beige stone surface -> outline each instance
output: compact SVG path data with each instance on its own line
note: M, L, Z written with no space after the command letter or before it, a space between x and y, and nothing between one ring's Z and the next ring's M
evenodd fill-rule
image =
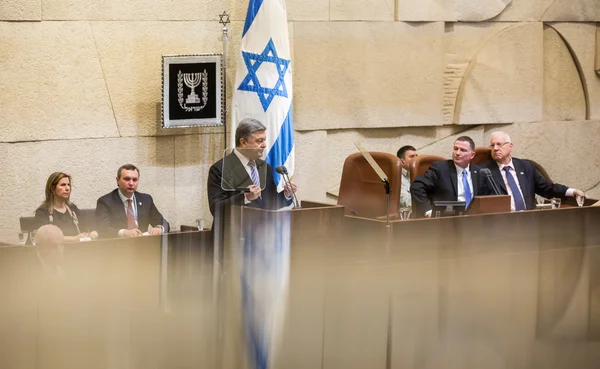
M541 23L527 23L520 25L512 26L496 34L485 42L471 61L461 85L456 104L454 122L460 124L498 123L520 121L540 121L542 117L543 77L543 36Z
M328 146L327 131L317 131L295 132L294 140L295 146L295 172L292 181L298 185L298 189L297 196L299 201L306 200L320 202L327 202L325 191L327 187L328 160L324 160L328 154Z
M549 121L572 120L586 120L586 99L581 79L575 62L567 46L556 30L551 27L544 27L544 102L543 119Z
M540 21L544 12L554 0L512 0L503 12L493 19L495 21Z
M139 191L151 194L159 210L171 224L177 224L175 217L174 146L172 137L148 138L118 138L46 141L11 144L4 143L0 144L0 164L4 174L0 183L0 188L9 189L0 195L0 205L3 209L0 213L0 234L3 242L17 242L20 216L33 216L35 210L44 199L44 189L47 178L54 171L64 171L73 177L71 200L81 208L95 208L97 198L116 188L116 173L118 168L125 163L131 163L139 167L140 171ZM198 198L190 199L190 204L200 200Z
M446 23L445 28L444 44L446 48L445 67L443 74L444 84L442 112L444 124L452 124L454 120L454 114L456 107L457 99L463 78L472 59L485 42L499 32L515 24L514 23L502 22L482 22L478 23Z
M117 132L101 64L99 62L92 31L88 23L52 22L21 23L5 22L0 24L0 105L0 119L3 123L3 128L0 134L0 141L25 141L29 140L102 137L115 136Z
M335 21L339 20L346 21L394 21L394 0L330 0L330 20Z
M212 216L208 205L207 186L209 169L212 164L223 157L224 143L223 136L219 134L206 134L202 135L187 135L174 137L175 152L174 183L175 188L174 209L178 225L195 225L195 219L203 219L207 228L212 224Z
M300 130L314 130L323 129L437 125L441 124L443 52L442 47L443 23L418 24L377 22L333 22L329 23L297 22L294 26L294 61L295 129Z
M600 25L596 25L596 36L595 57L595 68L596 73L600 75Z
M492 132L501 130L509 133L514 146L513 153L515 157L534 160L543 166L554 181L565 185L583 190L590 196L594 198L600 198L600 176L596 170L600 165L600 157L597 153L596 145L597 139L600 135L600 120L592 121L556 122L520 123L504 126L486 126L485 133L485 142L488 142Z
M225 10L226 0L208 1L180 0L175 2L168 0L156 0L152 1L140 0L121 1L117 0L96 1L60 0L43 0L43 20L50 20L167 20L219 20L218 15Z
M330 19L330 4L329 0L287 0L286 3L288 21L325 21ZM249 2L248 0L225 0L227 12L231 14L231 20L244 21L246 16Z
M229 14L232 21L244 21L248 6L248 0L182 0L175 2L168 0L158 0L150 2L146 0L135 0L124 2L116 0L109 0L101 2L85 2L74 0L43 0L43 20L121 20L126 21L135 20L214 21L217 27L221 27L216 23L224 10ZM288 20L329 20L329 0L291 0L286 1ZM37 20L40 16L40 0L26 0L37 5ZM0 5L0 16L2 13L2 5ZM393 18L393 1L392 3L392 20ZM17 2L17 0L9 0L9 2Z
M511 3L511 0L480 0L476 1L464 0L428 0L424 1L404 0L397 0L398 14L398 20L403 21L463 21L467 22L488 20L497 16Z
M545 10L541 20L544 21L600 21L600 7L597 0L554 0Z
M3 0L0 4L0 21L22 21L41 20L41 0Z
M124 136L193 133L215 133L222 132L222 128L180 129L161 130L162 75L162 55L181 54L222 53L221 29L212 22L97 22L92 24L106 81L111 97L120 134ZM235 53L231 52L228 62L228 87L235 77L232 65ZM231 39L239 39L241 23L237 22L232 24ZM232 41L230 50L239 50L239 43Z
M596 24L592 23L550 23L550 26L557 30L566 41L575 54L575 61L580 66L580 70L584 81L584 87L587 91L588 96L589 118L595 120L600 119L600 77L594 72L595 52L593 47L596 37ZM543 120L550 120L545 118Z

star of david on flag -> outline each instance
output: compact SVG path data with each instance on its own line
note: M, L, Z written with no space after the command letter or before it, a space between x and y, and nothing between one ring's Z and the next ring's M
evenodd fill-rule
M240 90L254 92L258 95L264 111L267 111L275 95L281 96L287 98L288 96L284 78L291 61L279 58L272 39L268 39L270 40L261 54L256 54L242 51L243 59L248 71L246 76L238 88ZM278 75L278 79L273 88L262 86L257 74L258 70L264 63L273 63L276 71Z
M275 167L285 165L291 178L294 172L294 146L292 108L292 88L291 61L285 0L250 0L243 31L241 48L237 63L235 89L233 96L231 147L235 147L235 130L239 122L245 118L255 118L266 126L267 147L263 159L273 168L273 176L280 192L283 188L284 182L280 174L274 171Z

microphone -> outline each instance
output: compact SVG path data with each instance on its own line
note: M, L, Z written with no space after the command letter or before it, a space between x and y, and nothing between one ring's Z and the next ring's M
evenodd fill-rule
M481 168L479 173L487 177L489 183L496 195L500 195L501 194L499 188L497 184L492 176L492 173L490 169L485 168Z
M276 166L275 171L280 174L283 178L286 184L290 184L291 182L289 178L288 172L286 167L282 165L280 166ZM294 208L300 208L295 192L292 192L292 198L294 206Z

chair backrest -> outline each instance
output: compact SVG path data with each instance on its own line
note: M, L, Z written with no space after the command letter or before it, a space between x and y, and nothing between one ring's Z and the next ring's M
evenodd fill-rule
M79 225L81 232L91 231L96 229L95 209L79 209ZM37 222L35 217L20 217L20 225L22 233L28 233L37 230Z
M447 160L441 156L431 155L421 155L413 158L410 162L410 171L409 169L411 181L415 179L416 177L425 173L433 162L443 160Z
M30 217L20 217L20 224L21 232L24 233L35 231L38 228L36 227L37 223L34 216Z
M491 153L491 149L487 147L476 147L475 150L475 156L472 160L471 163L475 164L479 164L484 163L492 159Z
M356 153L347 157L344 163L337 204L345 206L345 214L351 214L366 217L374 217L385 216L387 212L387 206L385 186L361 153ZM390 216L398 215L399 207L402 172L400 159L394 154L378 152L369 152L373 158L387 176L391 186L390 201Z

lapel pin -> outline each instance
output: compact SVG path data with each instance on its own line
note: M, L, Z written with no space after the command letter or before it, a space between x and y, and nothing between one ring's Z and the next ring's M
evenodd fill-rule
M524 175L524 172L520 172L521 175Z
M143 203L139 202L139 206L142 206L142 204Z

